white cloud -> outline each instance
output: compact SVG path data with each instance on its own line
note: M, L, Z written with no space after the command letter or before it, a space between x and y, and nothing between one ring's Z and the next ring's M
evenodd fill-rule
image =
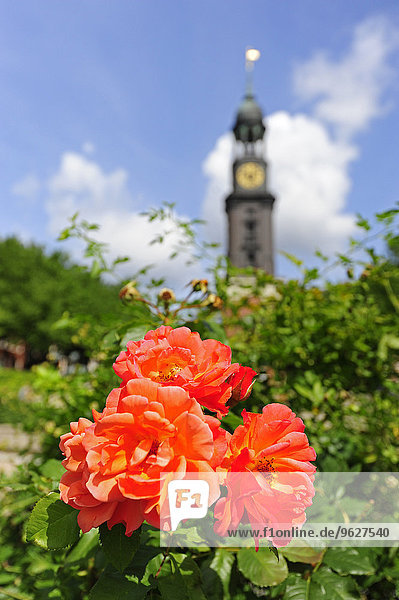
M52 234L56 234L64 227L67 220L74 212L79 211L86 219L97 219L111 209L119 211L127 209L131 200L127 187L128 173L123 169L118 169L108 174L104 173L100 166L95 162L80 154L71 152L63 153L58 171L48 182L49 197L46 203L46 207L50 217L50 230Z
M392 52L399 46L399 33L384 17L373 17L362 22L355 29L350 51L339 60L330 59L324 52L319 52L307 62L297 66L294 75L295 91L302 99L315 102L315 113L318 118L337 126L339 133L349 136L365 128L373 118L382 114L386 108L383 98L388 85L392 82L395 73L387 61Z
M39 180L35 174L29 174L14 184L11 189L12 194L30 202L34 202L37 198L39 192L41 188L41 184Z
M350 163L359 155L352 136L384 111L383 96L392 75L386 60L397 43L398 33L383 19L372 19L361 23L355 30L351 48L339 63L319 54L303 65L296 66L294 78L297 90L308 100L316 99L314 116L277 112L267 117L267 159L270 164L269 188L277 197L274 213L275 249L287 251L308 260L317 248L328 254L344 250L348 239L355 231L355 216L345 211L346 199L351 186L348 170ZM219 242L225 240L226 218L224 210L224 199L231 190L231 158L234 140L230 132L220 137L203 163L203 171L209 181L203 208L203 218L208 221L207 230L209 238ZM336 126L331 131L329 125Z
M106 174L97 163L80 154L70 152L63 154L58 171L48 180L48 194L46 209L49 216L49 230L55 236L68 225L69 218L78 211L81 218L100 225L100 231L92 234L100 240L109 244L110 257L127 256L131 257L131 262L118 265L118 272L121 276L129 277L137 270L148 264L157 265L150 273L153 277L166 277L168 286L178 286L186 283L194 276L186 266L184 257L169 261L168 257L178 240L178 234L168 236L164 244L148 244L155 236L171 227L171 223L165 222L161 224L157 222L149 223L147 219L139 214L139 208L129 192L128 185L128 173L122 168ZM71 245L68 247L76 261L82 259L82 246Z
M344 248L349 236L354 232L355 222L353 215L343 213L346 196L350 188L350 181L347 171L350 161L356 157L356 149L352 146L332 141L322 124L305 115L290 115L285 112L276 112L268 119L269 131L269 155L271 167L271 189L275 192L278 199L275 212L276 234L276 249L281 249L307 258L318 247L328 254Z
M202 216L206 222L207 238L212 241L224 243L227 225L224 203L224 199L231 187L231 164L233 151L234 137L232 133L226 133L217 140L215 146L206 158L202 166L204 174L208 177L209 181L205 199L203 205L203 212Z

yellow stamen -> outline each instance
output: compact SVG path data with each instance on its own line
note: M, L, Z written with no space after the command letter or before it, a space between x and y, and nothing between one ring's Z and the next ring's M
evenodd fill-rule
M177 365L173 365L167 372L163 372L161 371L157 372L154 378L156 382L166 382L175 379L180 371L182 370L182 367L181 367Z

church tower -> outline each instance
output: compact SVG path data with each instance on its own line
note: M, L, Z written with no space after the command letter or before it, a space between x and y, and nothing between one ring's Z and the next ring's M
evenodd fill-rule
M234 161L232 166L233 184L233 191L226 199L226 210L228 217L228 256L234 266L239 267L253 266L264 270L270 274L274 274L272 225L272 210L275 199L268 191L267 163L264 158L265 154L264 141L265 129L262 110L255 100L252 87L252 72L254 60L260 57L259 51L250 48L246 53L247 87L245 96L238 110L233 130L235 138Z

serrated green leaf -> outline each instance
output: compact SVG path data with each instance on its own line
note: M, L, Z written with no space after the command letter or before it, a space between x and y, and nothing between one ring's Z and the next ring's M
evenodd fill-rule
M367 575L371 574L375 571L368 548L329 548L324 556L323 563L341 575Z
M140 529L135 530L130 537L125 534L125 527L121 524L115 524L110 531L106 523L105 523L100 526L99 531L101 544L107 559L108 559L115 568L122 572L123 572L132 560L140 545Z
M115 573L111 572L107 569L102 574L97 582L91 590L89 594L89 600L142 600L146 595L149 589L147 586L137 582L129 581L125 576L120 573Z
M309 546L293 546L289 545L289 546L281 549L280 551L283 555L287 559L292 562L299 562L313 565L319 562L322 556L324 551L320 549L316 549Z
M309 600L358 600L360 599L354 580L350 577L343 577L334 573L329 568L322 568L313 575L312 578L310 588Z
M286 562L282 556L278 562L276 557L272 554L268 548L260 548L257 553L255 549L249 548L240 550L237 555L238 563L238 567L242 574L254 584L263 587L276 585L285 580L288 575L288 570Z
M46 549L59 549L67 547L75 543L79 537L79 527L77 523L77 519L78 511L61 501L58 493L52 492L37 502L28 520L26 534L27 541L31 541Z

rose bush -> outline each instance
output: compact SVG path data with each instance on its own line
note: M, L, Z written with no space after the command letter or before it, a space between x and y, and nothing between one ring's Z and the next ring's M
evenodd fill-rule
M199 403L224 415L229 409L228 400L239 401L249 393L255 373L252 369L231 363L231 349L215 340L202 340L198 334L185 327L175 329L163 326L146 334L144 340L128 342L128 350L119 355L114 366L115 371L123 380L121 386L112 390L101 413L93 410L94 422L84 418L71 424L71 432L61 436L60 448L65 456L63 464L66 470L60 481L61 500L79 511L78 524L84 533L106 522L109 528L118 523L123 523L128 536L145 521L158 528L170 525L160 521L169 513L163 507L167 497L167 482L174 478L196 473L210 484L209 506L220 497L219 480L227 486L228 494L219 500L215 508L216 532L225 536L228 526L236 527L240 522L276 524L283 521L299 525L305 520L305 511L314 493L310 475L316 469L309 461L314 460L315 452L309 445L302 421L286 406L275 404L265 406L261 415L243 411L244 424L236 429L232 436L222 428L219 419L205 414ZM294 475L289 493L286 486L270 485L264 476L264 472L302 472ZM246 478L237 478L237 472L254 473L249 486Z
M290 406L305 422L307 434L319 455L318 466L322 471L397 471L398 361L397 329L398 262L392 263L367 241L358 262L351 250L341 258L349 279L324 283L325 265L322 270L301 268L302 274L289 281L276 280L256 270L246 271L257 280L250 293L260 301L248 310L248 299L238 300L230 296L231 277L237 274L221 260L221 270L214 269L217 295L225 301L222 314L197 295L190 310L186 301L167 306L152 288L144 295L142 282L123 296L124 314L101 315L100 320L89 314L68 320L79 334L78 343L100 365L88 374L80 370L63 377L50 365L43 365L34 373L23 373L36 394L17 394L10 384L16 372L2 369L2 421L19 424L43 445L26 467L2 480L1 535L1 593L28 598L68 598L72 600L119 600L121 596L173 600L180 592L183 597L242 600L259 596L283 600L293 597L367 596L370 600L395 597L399 558L394 548L330 548L326 551L281 549L278 561L268 549L222 549L200 552L187 548L166 550L155 546L153 528L145 524L126 537L124 521L131 520L135 499L118 503L121 522L109 530L106 523L82 535L76 523L79 511L59 500L59 494L54 492L63 473L56 440L80 414L93 422L91 408L104 409L105 391L117 386L108 360L126 348L126 339L136 340L160 325L187 326L204 337L214 337L232 348L235 363L252 366L261 375L245 408L253 413L260 412L265 404L277 402ZM289 472L245 470L245 476L269 480L293 475ZM223 418L222 425L232 431L240 423L238 405ZM328 496L331 506L340 509L343 493L340 478ZM349 484L343 495L349 504L356 499L356 491ZM266 298L262 292L269 282L278 293ZM240 396L238 387L225 406L230 408ZM378 216L378 230L382 219L390 219L393 212ZM201 537L204 523L198 522L198 531ZM235 472L228 466L230 482ZM315 283L319 272L323 283Z

